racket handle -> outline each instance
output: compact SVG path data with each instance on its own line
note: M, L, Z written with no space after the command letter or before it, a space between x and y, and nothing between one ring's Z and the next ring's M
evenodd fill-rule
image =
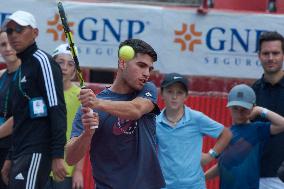
M93 130L98 128L98 125L94 125L96 126L91 126L90 129ZM93 111L90 107L89 109L89 114L92 115L93 115Z

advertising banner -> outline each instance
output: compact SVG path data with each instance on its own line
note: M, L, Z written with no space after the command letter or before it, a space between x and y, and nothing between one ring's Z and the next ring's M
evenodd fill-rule
M214 76L244 78L259 78L262 72L262 68L257 56L258 46L257 42L261 32L271 30L280 32L284 32L284 20L282 15L278 15L243 13L234 13L211 11L205 15L197 14L196 9L182 8L167 8L155 6L135 5L116 3L92 3L74 2L62 1L67 15L70 27L74 35L74 41L78 47L80 64L85 67L96 68L117 68L117 52L119 43L130 38L137 38L142 39L149 43L154 47L158 54L158 60L155 64L155 69L162 73L177 72L182 74L200 76ZM0 22L3 23L5 19L12 13L17 10L23 10L31 12L36 18L40 32L37 42L39 47L47 52L51 53L56 46L62 43L66 43L66 40L58 13L56 1L22 0L10 0L8 1L2 1L0 7Z

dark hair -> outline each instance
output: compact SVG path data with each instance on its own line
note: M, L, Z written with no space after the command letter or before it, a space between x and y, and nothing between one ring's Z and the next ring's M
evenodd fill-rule
M262 32L259 39L259 51L260 53L262 43L264 42L271 41L279 41L281 42L281 46L283 53L284 51L284 40L283 36L279 33L275 31L265 31L267 32Z
M142 40L138 39L129 39L120 43L119 48L119 49L123 46L127 45L132 47L134 49L135 53L148 54L153 60L153 62L157 61L157 53L155 51L149 44Z

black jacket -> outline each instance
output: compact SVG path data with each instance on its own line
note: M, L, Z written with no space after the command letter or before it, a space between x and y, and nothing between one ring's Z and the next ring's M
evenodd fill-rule
M24 154L28 154L36 152L50 155L54 158L64 158L64 146L66 142L66 129L67 125L66 116L66 108L64 99L62 73L58 64L54 62L51 56L37 48L36 42L21 53L17 54L22 61L16 80L13 85L13 95L14 95L12 111L14 118L14 129L12 137L12 143L11 158L14 159ZM34 98L36 97L42 97L47 107L48 115L45 117L31 119L30 115L29 98ZM25 92L27 96L24 96Z
M262 78L258 80L253 84L252 88L254 89L256 96L256 105L264 107L281 115L284 116L284 77L277 83L273 85L266 81L265 80L263 75ZM261 160L261 168L260 177L277 177L277 171L281 163L284 159L284 150L283 146L284 142L284 132L283 132L276 135L272 135L269 140L265 145ZM269 121L258 116L254 121Z

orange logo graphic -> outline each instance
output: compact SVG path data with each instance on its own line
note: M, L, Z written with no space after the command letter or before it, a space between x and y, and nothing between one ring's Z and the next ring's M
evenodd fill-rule
M175 43L179 43L181 46L181 51L185 51L187 48L187 43L188 45L188 50L190 51L194 51L194 46L197 44L202 44L202 41L199 39L191 39L194 37L200 37L202 34L202 32L197 32L195 28L195 24L192 24L188 25L184 23L182 24L182 28L180 31L176 30L175 29L175 33L176 37L174 41ZM187 32L187 27L190 30L188 31Z
M47 33L51 33L53 36L53 40L55 41L59 40L59 36L60 34L60 39L65 42L66 41L66 37L64 32L63 27L61 23L58 22L60 22L60 18L58 14L56 14L53 20L47 22L48 25L51 26L55 26L55 30L54 28L47 29ZM74 26L74 22L68 22L69 27L73 27ZM74 33L71 29L72 34L74 34Z

